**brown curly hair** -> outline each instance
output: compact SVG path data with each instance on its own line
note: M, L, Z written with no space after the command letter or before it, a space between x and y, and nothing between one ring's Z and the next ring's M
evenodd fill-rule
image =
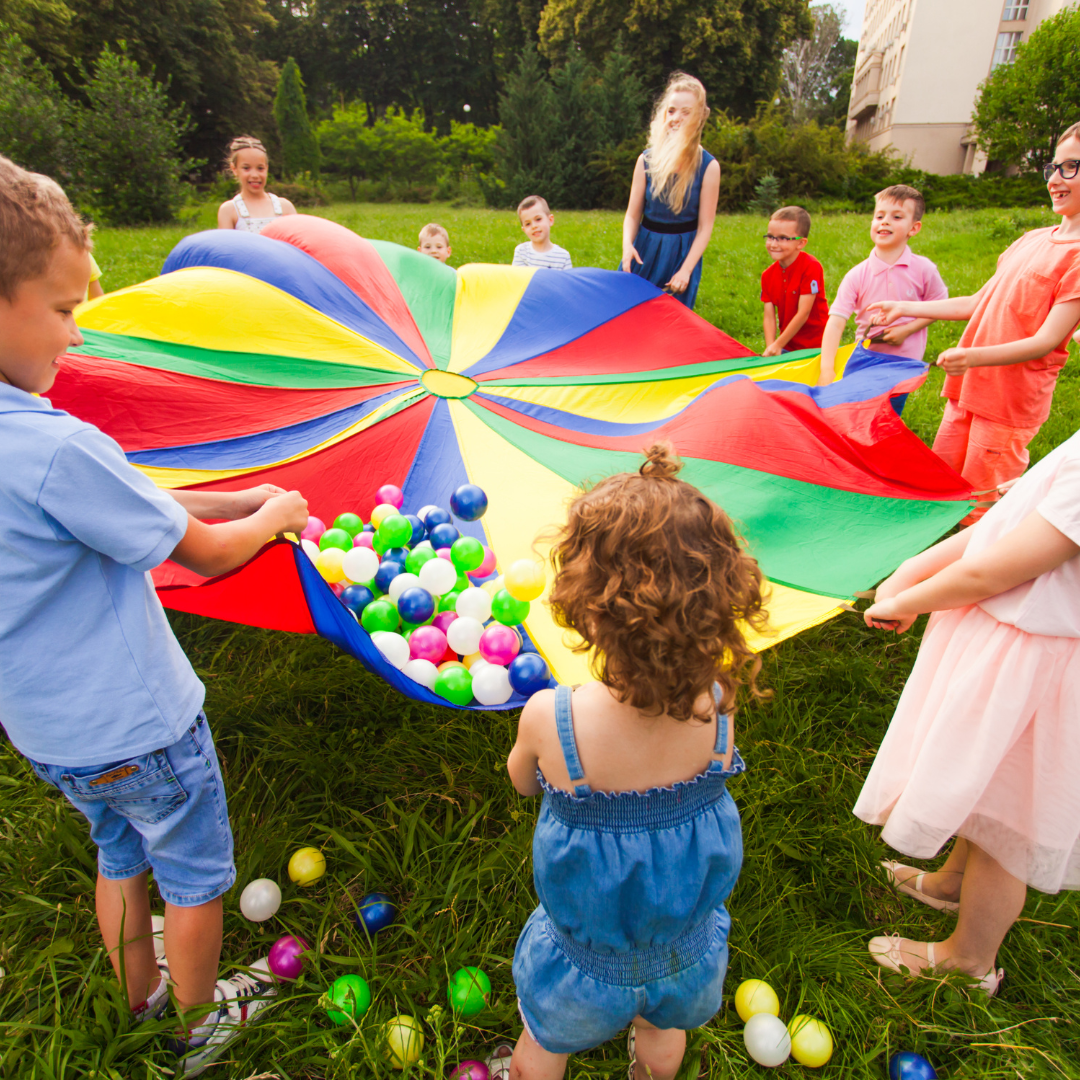
M622 701L650 715L668 714L677 720L711 719L694 713L695 702L718 681L723 691L722 710L731 710L741 684L760 697L755 679L762 663L744 641L740 620L761 631L768 619L763 608L763 577L755 560L743 551L728 515L693 486L676 478L683 464L670 447L659 443L647 449L639 472L608 477L573 501L566 525L557 535L550 554L555 576L549 600L555 622L585 639L574 651L596 649L595 666L599 679Z

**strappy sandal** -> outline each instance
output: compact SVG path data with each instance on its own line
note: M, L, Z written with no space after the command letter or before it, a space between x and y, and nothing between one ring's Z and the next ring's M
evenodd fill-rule
M921 943L902 938L899 934L873 937L868 944L868 949L873 959L881 966L895 973L916 976L932 972L936 965L934 942ZM990 972L981 978L971 976L971 988L981 990L991 997L996 994L1004 977L1004 970L1000 968L992 968ZM902 949L905 944L909 946L921 945L925 949L927 966L918 971L914 971L902 960Z
M959 911L959 903L933 897L923 891L922 883L927 873L895 861L883 861L880 865L885 869L889 882L898 892L911 897L936 910L954 913Z
M510 1074L511 1061L514 1048L511 1044L504 1042L496 1045L490 1054L485 1060L484 1064L488 1067L490 1080L507 1080Z

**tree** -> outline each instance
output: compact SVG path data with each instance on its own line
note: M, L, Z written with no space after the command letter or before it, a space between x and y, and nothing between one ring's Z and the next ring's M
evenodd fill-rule
M760 101L771 100L779 84L781 52L792 39L810 34L812 23L803 0L576 0L549 0L540 19L539 34L542 52L552 63L562 62L576 44L589 62L601 66L621 31L645 86L659 90L670 71L683 68L703 80L712 105L741 116L752 117Z
M558 140L557 177L554 187L544 194L550 204L585 209L595 205L595 176L591 166L592 157L600 147L601 131L597 72L586 63L578 51L574 51L562 67L551 72L551 81L555 96Z
M318 179L320 168L319 145L309 119L301 74L293 58L289 57L281 72L273 107L274 116L282 147L282 174L290 178L303 173L309 173Z
M1023 171L1036 171L1052 159L1059 134L1080 117L1080 86L1075 75L1077 44L1080 40L1080 8L1072 6L1043 21L1026 42L1020 44L1014 62L997 66L982 85L973 116L974 128L980 147L991 160L1006 165L1019 165Z
M647 94L637 74L635 60L625 52L623 34L616 37L615 47L605 57L599 88L599 106L602 143L611 146L617 145L637 136L642 136L646 123Z
M784 51L781 58L782 89L791 106L793 120L798 123L804 122L816 112L820 99L829 87L833 74L831 63L836 45L839 40L844 14L830 4L821 4L809 9L814 22L811 36L794 40Z

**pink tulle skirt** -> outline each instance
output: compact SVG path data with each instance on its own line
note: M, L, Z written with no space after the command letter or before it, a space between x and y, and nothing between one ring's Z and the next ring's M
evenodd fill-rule
M882 838L895 850L923 860L935 856L952 836L961 836L980 846L1014 876L1045 893L1080 888L1080 639L1032 635L995 619L976 605L933 615L897 709L853 811L861 820L883 827Z

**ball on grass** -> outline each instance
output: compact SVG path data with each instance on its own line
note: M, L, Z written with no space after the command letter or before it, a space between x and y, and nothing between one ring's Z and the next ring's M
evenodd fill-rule
M376 892L365 896L359 901L354 919L358 927L371 935L378 933L393 924L397 915L397 909L392 900L388 895Z
M889 1062L889 1074L890 1080L937 1080L937 1072L928 1060L915 1052L903 1051L893 1055Z
M741 982L736 991L734 1001L737 1012L741 1020L746 1023L753 1015L764 1012L778 1017L780 1010L780 1003L775 991L764 981L752 979Z
M360 975L348 974L335 979L326 993L331 1005L327 1010L327 1015L333 1024L341 1026L351 1021L357 1021L364 1016L371 1004L371 991L366 981Z
M452 975L447 988L447 996L451 1007L456 1014L466 1018L472 1017L480 1013L487 1005L487 998L491 991L490 979L479 967L470 966L459 969Z
M423 1049L424 1041L421 1026L415 1018L407 1015L398 1015L388 1021L385 1027L385 1034L388 1057L393 1068L401 1070L418 1060Z
M303 969L303 962L301 954L308 951L309 947L304 939L291 935L286 935L276 941L270 950L267 962L269 970L276 977L292 980L299 977Z
M268 878L259 878L248 883L241 894L239 902L241 913L249 920L255 922L263 922L274 916L280 908L282 897L280 888L276 882Z
M789 1058L791 1051L791 1039L785 1024L776 1016L767 1012L760 1012L750 1017L744 1028L743 1036L746 1049L751 1058L760 1065L772 1068L780 1066Z
M448 1080L491 1080L490 1071L485 1063L475 1059L467 1059L459 1063L450 1074Z
M788 1025L788 1029L791 1040L793 1058L799 1063L810 1068L819 1068L828 1062L832 1055L834 1046L832 1037L828 1027L821 1020L801 1014L792 1018Z
M319 849L312 847L298 849L291 857L288 864L288 873L291 880L298 885L305 886L311 885L325 874L326 868L326 862L325 857Z

